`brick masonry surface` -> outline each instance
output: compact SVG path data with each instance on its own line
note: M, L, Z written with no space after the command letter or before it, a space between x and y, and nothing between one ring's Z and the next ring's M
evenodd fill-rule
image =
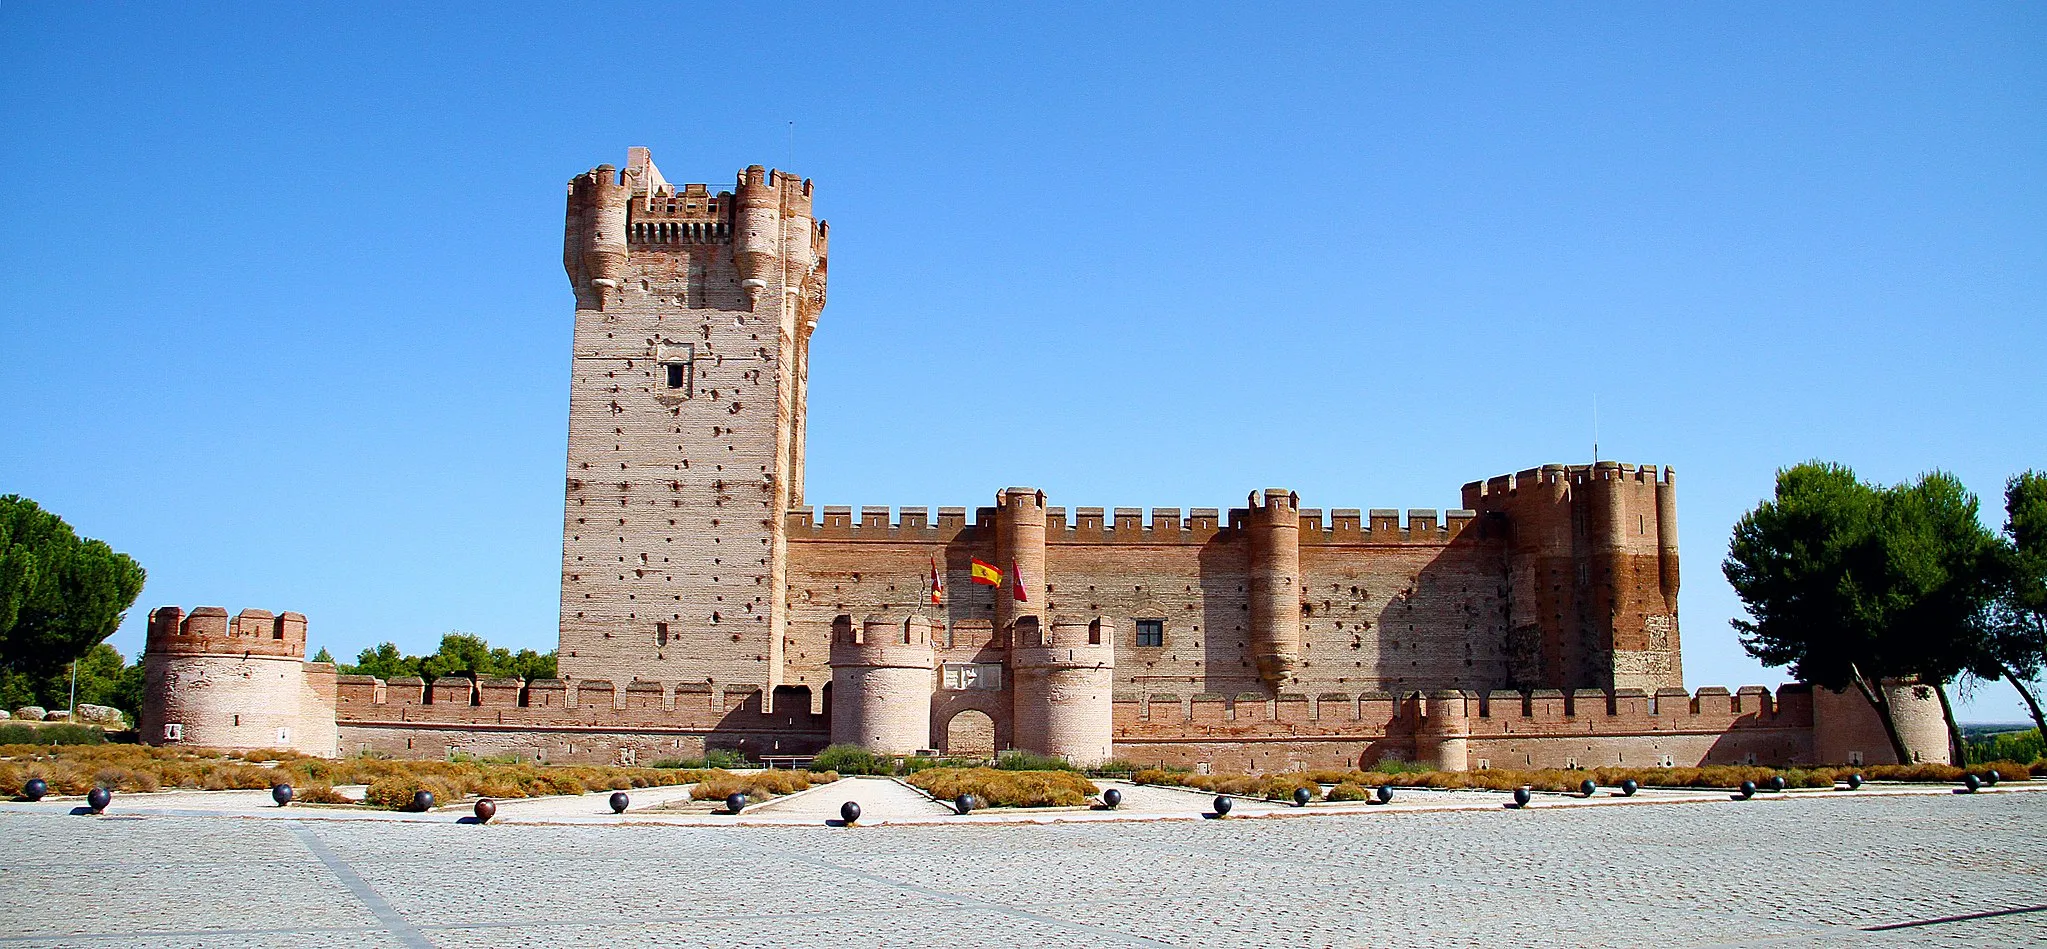
M875 946L1516 946L2003 946L2043 944L2047 913L2028 912L1870 932L1866 928L2039 907L2047 901L2047 851L2037 845L2047 794L1807 797L1779 801L1162 823L837 828L491 827L421 823L156 817L95 819L0 810L1 869L14 883L0 889L0 944L11 946L554 946L558 945Z

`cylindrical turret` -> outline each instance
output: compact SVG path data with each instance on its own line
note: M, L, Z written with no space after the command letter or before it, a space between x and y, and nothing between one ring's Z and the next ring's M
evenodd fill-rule
M1853 686L1837 692L1815 686L1812 691L1814 764L1876 765L1898 763L1876 708ZM1938 698L1931 688L1909 680L1887 679L1881 683L1900 736L1913 760L1904 763L1929 762L1951 764L1949 737Z
M1468 743L1470 734L1467 698L1463 692L1452 690L1440 690L1428 693L1422 703L1423 716L1416 734L1416 761L1432 764L1439 771L1468 771Z
M929 620L917 615L900 622L870 615L857 631L850 617L842 615L834 621L830 656L831 674L831 742L858 745L871 751L886 754L908 754L931 748L930 727L934 657Z
M1261 678L1276 687L1292 679L1300 661L1302 644L1299 538L1300 521L1297 496L1282 487L1265 490L1262 501L1251 506L1247 525L1250 535L1249 593L1250 641Z
M1002 491L997 498L996 541L997 568L1006 571L1004 586L995 591L995 622L998 630L1009 630L1021 617L1040 615L1045 601L1046 576L1046 509L1043 491L1025 487L1011 487ZM1026 599L1019 601L1015 596L1019 583Z
M1655 486L1660 580L1660 589L1665 601L1665 611L1674 616L1677 610L1680 579L1679 568L1678 532L1674 478L1674 471L1665 467L1662 478Z
M1114 646L1111 625L1098 618L1091 621L1058 619L1047 630L1033 616L1019 619L1011 655L1014 685L1013 700L1014 744L1023 751L1062 757L1075 765L1092 766L1113 757L1112 701L1114 674Z
M143 659L145 688L138 726L140 738L148 744L182 744L225 749L284 748L328 756L336 752L331 696L310 695L304 659L306 644L306 617L293 611L280 614L250 608L231 618L222 607L198 607L188 615L176 607L164 607L150 611Z
M781 197L773 175L762 166L753 164L739 176L736 191L736 208L733 227L733 256L750 303L757 305L775 275L775 260L781 252Z
M613 165L604 164L570 181L565 230L564 263L581 308L605 309L618 295L628 255L627 242L627 210L631 196L630 184L622 183Z

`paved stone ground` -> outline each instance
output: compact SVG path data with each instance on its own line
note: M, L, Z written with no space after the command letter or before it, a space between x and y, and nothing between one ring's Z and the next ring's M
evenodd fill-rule
M1128 946L1736 946L2047 945L2047 793L2005 792L1970 795L1807 795L1771 800L1443 811L1384 809L1286 819L1091 822L707 827L637 823L464 826L446 812L397 820L321 820L273 810L266 820L190 811L79 817L60 807L0 807L0 946L479 946L631 945Z

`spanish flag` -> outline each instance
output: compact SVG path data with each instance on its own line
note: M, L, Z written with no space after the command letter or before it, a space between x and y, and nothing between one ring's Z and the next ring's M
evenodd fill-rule
M971 578L973 582L978 584L999 587L1002 583L1003 575L1000 569L975 557L971 564Z
M935 556L931 558L930 577L929 602L933 605L942 605L943 577L936 565Z

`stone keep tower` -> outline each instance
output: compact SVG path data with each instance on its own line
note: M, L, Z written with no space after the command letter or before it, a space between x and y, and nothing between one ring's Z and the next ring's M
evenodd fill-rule
M623 174L605 164L569 182L563 262L576 297L565 512L559 667L564 678L773 687L781 680L785 604L786 512L802 498L808 340L825 301L826 225L812 218L812 183L754 165L740 174L734 192L666 182L644 148L632 148Z

